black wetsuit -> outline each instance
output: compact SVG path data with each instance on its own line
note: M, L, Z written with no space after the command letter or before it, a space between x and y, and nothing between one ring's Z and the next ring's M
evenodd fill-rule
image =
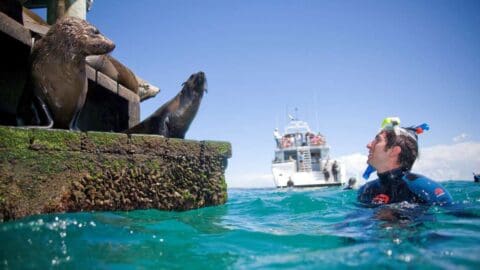
M431 205L433 204L442 205L446 205L451 204L452 199L449 193L439 184L421 175L415 174L401 168L398 168L390 171L378 174L379 178L369 182L364 185L359 189L357 199L359 202L374 206L378 205L403 202L405 201L411 203Z

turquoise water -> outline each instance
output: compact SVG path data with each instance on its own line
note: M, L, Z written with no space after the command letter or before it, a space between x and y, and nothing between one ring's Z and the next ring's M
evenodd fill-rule
M410 268L433 269L478 269L480 265L480 185L472 182L452 181L443 184L451 193L456 202L454 209L430 208L427 213L413 214L409 220L387 221L378 218L378 209L362 208L355 203L356 191L337 188L291 190L259 189L229 189L229 199L226 205L184 212L165 212L154 210L43 215L0 224L0 269L247 269L358 269L406 269Z

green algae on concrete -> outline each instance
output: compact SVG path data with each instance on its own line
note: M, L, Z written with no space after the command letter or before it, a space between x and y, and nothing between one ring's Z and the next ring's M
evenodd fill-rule
M81 142L83 134L80 132L71 131L67 130L56 130L36 129L32 129L32 131L30 134L30 143L32 148L47 150L64 151L79 151L81 146Z
M0 126L0 138L2 138L0 141L0 149L27 149L30 145L29 140L33 129L4 127Z
M0 126L0 220L15 219L34 214L54 212L102 210L128 210L154 208L165 210L186 210L225 203L227 199L226 184L224 175L228 160L231 156L231 148L229 142L199 141L171 139L150 135L132 135L96 132L74 132L62 130L31 129L6 127Z

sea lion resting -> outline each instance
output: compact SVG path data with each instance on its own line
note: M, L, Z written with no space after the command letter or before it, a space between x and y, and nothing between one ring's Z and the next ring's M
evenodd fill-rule
M119 83L136 94L138 94L139 84L134 73L129 69L112 57L108 55L101 55L97 56L88 56L86 59L87 63L96 70L101 72Z
M125 66L110 55L91 55L86 58L87 63L93 68L119 83L139 96L140 102L153 97L161 90L149 84L142 79L135 75L129 68Z
M207 91L206 86L206 78L204 72L197 72L199 73L192 74L187 81L182 84L183 86L182 90L172 99L163 105L150 116L140 123L125 132L129 134L133 133L146 134L157 134L169 138L179 138L184 139L186 133L198 110L203 94Z
M95 27L84 20L72 17L65 17L52 26L44 37L35 43L32 53L31 80L33 88L33 103L39 105L47 119L47 127L70 129L77 129L77 119L86 99L88 84L85 67L86 61L86 56L103 54L111 52L115 47L114 43L102 35ZM40 126L38 115L34 117Z

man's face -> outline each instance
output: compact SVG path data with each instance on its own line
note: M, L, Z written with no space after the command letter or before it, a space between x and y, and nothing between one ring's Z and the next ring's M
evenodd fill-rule
M390 149L386 150L386 136L384 132L380 132L382 133L377 134L373 140L367 145L368 150L369 148L369 153L367 163L377 169L377 171L381 172L388 167L390 156Z

